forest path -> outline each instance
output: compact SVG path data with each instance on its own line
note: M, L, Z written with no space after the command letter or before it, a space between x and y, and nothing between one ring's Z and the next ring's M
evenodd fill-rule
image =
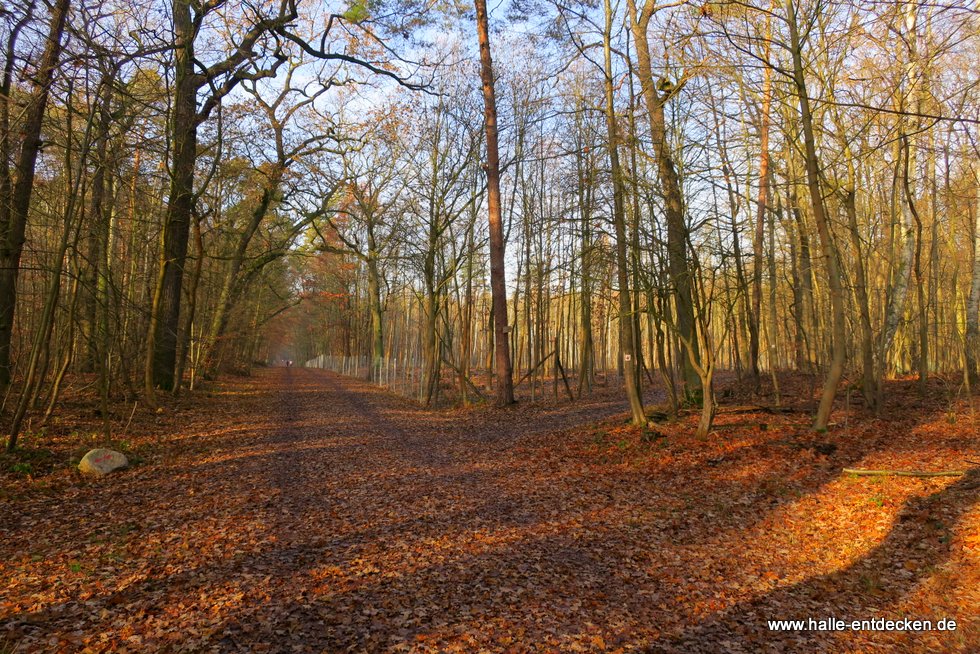
M364 382L325 371L281 368L261 371L252 382L216 391L211 430L173 435L186 441L180 456L72 488L68 498L34 497L5 516L0 528L12 583L0 592L0 652L5 640L14 651L71 650L85 646L112 652L127 644L135 650L308 651L381 651L407 643L454 642L469 650L466 632L484 633L491 613L503 628L526 617L527 603L567 602L571 587L538 597L532 577L543 574L543 550L563 549L566 569L548 571L572 584L577 566L589 557L570 544L535 540L578 514L565 502L577 483L565 475L557 488L540 460L521 456L522 442L624 411L620 397L586 398L574 404L517 405L499 412L491 409L428 411ZM586 584L599 583L605 572L593 569ZM31 528L45 525L44 539L35 538Z
M746 427L743 413L710 439L695 439L680 422L667 437L647 443L625 425L625 403L612 392L576 402L430 411L363 382L317 370L271 369L203 391L172 415L180 427L142 449L145 463L98 481L65 474L61 484L0 500L0 652L705 652L855 652L873 646L890 652L980 651L979 597L980 563L974 556L980 511L974 478L842 479L841 467L950 467L977 443L970 424L952 430L941 414L892 427L839 435L837 452L827 458L785 444L809 417L758 415L753 420L782 421L766 429ZM766 620L803 617L859 619L897 615L959 617L963 628L954 633L772 632ZM574 428L605 418L597 427Z

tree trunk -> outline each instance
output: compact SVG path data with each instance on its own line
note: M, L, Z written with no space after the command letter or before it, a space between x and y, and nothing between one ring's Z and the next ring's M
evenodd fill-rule
M378 268L378 262L375 256L371 253L366 262L368 277L368 299L371 318L371 363L368 373L368 380L378 382L384 353L383 312L380 291L380 276Z
M689 401L699 394L700 380L695 368L700 359L693 304L692 282L687 255L688 231L684 214L683 197L680 180L666 137L665 105L671 95L670 91L661 95L654 84L647 31L653 8L653 3L648 3L641 14L637 12L635 0L627 0L637 54L637 68L641 83L641 92L647 108L654 156L659 168L660 180L665 203L664 209L667 225L668 266L676 302L677 328L680 338L685 339L692 345L688 357L680 357L685 387L685 395Z
M584 159L580 150L576 158L578 177L578 196L581 228L580 247L580 279L579 307L581 330L579 336L579 372L577 397L581 398L583 392L592 393L594 382L594 343L592 325L592 244L591 240L592 198L592 171L587 168L589 162Z
M508 321L504 259L505 248L502 225L496 103L489 37L489 23L485 0L475 0L475 4L481 63L481 77L484 100L485 127L487 140L487 159L486 164L489 223L491 290L493 301L495 364L497 386L496 391L496 406L504 406L514 402L512 367L507 330Z
M926 282L924 275L922 260L923 238L923 226L921 217L917 209L908 181L908 170L905 177L906 182L905 193L916 227L915 252L913 261L916 286L919 343L917 367L918 371L918 389L920 394L925 394L928 378L928 370L929 326L927 317Z
M430 224L428 250L424 261L423 270L425 289L425 295L423 315L424 325L422 336L423 354L423 383L420 400L424 405L429 406L432 402L439 383L438 377L440 370L440 349L437 336L437 313L439 309L435 279L436 236L434 220Z
M176 45L175 54L175 78L171 135L173 147L168 208L165 218L160 273L154 299L148 345L146 388L148 395L157 387L168 391L173 389L177 355L177 343L183 274L187 253L193 203L194 170L197 154L197 98L198 84L193 70L195 29L192 23L190 5L187 0L173 0L173 10Z
M460 381L459 388L461 400L464 405L469 405L470 366L473 347L472 341L473 323L473 275L475 252L474 236L476 216L474 211L468 231L466 245L467 249L465 275L466 273L465 295L462 319L459 368Z
M212 378L216 373L221 360L222 340L233 308L237 299L236 291L242 266L252 239L267 214L278 198L279 188L284 170L284 166L280 166L270 177L244 231L240 235L236 248L228 265L228 269L223 281L212 319L204 342L205 354L204 374Z
M820 172L813 126L813 120L804 73L801 44L794 0L786 0L787 16L790 34L794 84L799 103L804 139L807 180L813 213L821 243L822 252L826 261L831 307L832 333L832 354L819 405L813 424L813 430L826 431L846 359L846 322L843 287L836 249L826 213L820 182Z
M0 396L4 393L11 381L11 356L10 349L15 316L18 277L34 183L36 161L41 148L41 129L50 90L62 49L62 39L71 0L57 0L53 7L45 48L33 83L33 93L29 96L21 134L21 148L15 164L16 179L12 182L10 198L0 198L0 299ZM0 165L8 166L6 159Z
M980 208L976 199L971 207L973 217L974 231L972 240L973 252L972 276L969 295L966 307L966 330L965 359L969 383L974 386L980 381L980 339ZM980 197L980 167L974 169L975 181L975 187Z
M95 169L91 199L91 218L95 223L93 256L90 264L94 273L92 297L93 311L91 315L93 364L97 373L105 437L109 438L110 355L111 351L110 330L110 298L112 255L112 243L114 227L114 209L105 207L105 198L112 195L112 186L109 174L108 140L112 117L113 88L115 75L114 71L105 73L101 85L99 97L99 123L96 136Z
M785 225L790 248L790 261L793 299L791 310L794 327L794 350L795 366L798 371L803 371L806 367L805 318L801 269L801 258L797 244L797 238L795 225L787 219ZM793 212L793 208L789 206L789 213Z
M799 255L800 297L799 312L800 320L798 324L800 328L797 338L802 349L802 369L812 370L813 364L811 339L815 338L817 331L816 306L814 295L814 280L810 241L807 231L807 226L795 190L791 190L789 196L796 234L799 244Z
M777 297L776 250L775 225L777 220L781 221L782 207L777 196L776 209L776 215L769 220L768 227L769 254L768 259L769 293L769 332L767 336L769 356L769 370L773 386L773 395L776 406L780 405L780 390L777 372L779 359L777 345L778 324Z
M179 393L188 356L193 343L193 330L195 317L197 309L197 295L201 277L204 258L204 245L199 216L195 214L193 226L196 252L196 258L191 272L190 281L187 294L188 298L188 306L183 326L179 333L178 346L178 353L175 371L175 380L172 391L175 395Z
M860 318L862 369L862 393L868 408L875 408L878 397L876 386L877 378L874 365L874 343L867 287L864 252L862 248L857 218L856 194L854 188L844 191L844 203L855 257L854 266L856 279L854 287Z
M769 184L769 128L772 91L771 70L767 65L765 75L760 134L759 186L756 221L753 243L752 309L749 313L750 319L750 369L756 391L760 389L761 379L759 366L760 344L759 333L760 333L762 289L762 274L764 254L763 247ZM770 360L769 365L773 366L774 362Z
M646 421L637 371L636 340L635 325L629 281L629 258L627 248L625 205L625 191L618 153L619 136L615 112L611 54L612 10L610 0L605 0L605 28L603 33L605 113L613 190L613 215L616 237L617 272L618 276L619 321L624 379L634 425L645 425Z

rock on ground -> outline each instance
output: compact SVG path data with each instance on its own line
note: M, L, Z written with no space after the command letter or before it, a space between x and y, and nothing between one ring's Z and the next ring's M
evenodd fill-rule
M102 476L110 473L114 471L128 466L128 461L125 455L119 452L110 449L98 448L90 451L83 457L78 466L78 468L82 473Z

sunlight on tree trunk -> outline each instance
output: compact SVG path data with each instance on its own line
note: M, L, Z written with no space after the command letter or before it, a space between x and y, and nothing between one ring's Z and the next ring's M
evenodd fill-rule
M496 405L504 406L514 402L512 368L509 345L504 262L505 247L501 214L500 187L500 172L498 148L496 102L489 36L489 22L485 0L475 0L479 41L486 136L486 163L488 208L490 229L490 256L491 284L493 299L495 367L496 371Z

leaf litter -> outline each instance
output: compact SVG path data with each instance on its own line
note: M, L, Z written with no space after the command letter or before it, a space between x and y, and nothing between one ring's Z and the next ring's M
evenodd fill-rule
M366 384L322 371L264 370L251 379L226 380L217 390L160 413L140 412L128 442L142 464L95 482L81 477L66 464L37 479L5 473L0 486L0 651L25 652L871 652L980 652L980 513L976 474L950 478L853 477L841 468L963 469L978 458L978 420L965 404L955 412L913 401L909 387L896 384L882 419L851 410L830 434L810 435L805 410L772 413L760 407L721 411L714 434L703 440L693 437L696 414L643 430L626 425L623 402L612 392L578 401L427 411ZM956 619L955 632L770 631L768 619L900 619ZM69 440L50 437L56 454Z

